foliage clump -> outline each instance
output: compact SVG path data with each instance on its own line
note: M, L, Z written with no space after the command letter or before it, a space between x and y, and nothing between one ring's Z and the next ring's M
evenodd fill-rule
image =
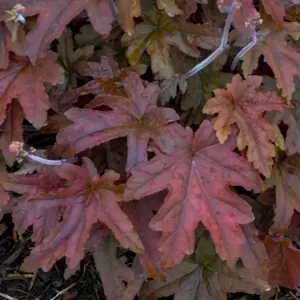
M86 0L28 0L12 1L5 0L0 2L0 143L2 167L0 175L0 213L12 213L15 230L20 236L32 225L33 249L19 269L24 272L49 271L58 260L65 257L69 273L75 272L87 252L92 252L108 300L158 299L163 296L174 295L175 299L227 299L227 293L240 292L263 295L279 287L298 291L300 282L299 214L300 210L300 83L300 15L292 13L300 6L299 1L260 0L229 0L207 1L185 0ZM50 133L55 135L56 142L34 148L31 137L34 130L35 141ZM119 258L119 252L129 254L127 263Z

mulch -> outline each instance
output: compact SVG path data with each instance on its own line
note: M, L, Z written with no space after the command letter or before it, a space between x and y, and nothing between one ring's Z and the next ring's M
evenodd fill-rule
M18 271L25 257L29 255L30 250L33 245L30 239L30 229L21 238L17 237L13 229L13 224L10 215L5 215L0 224L0 299L15 300L106 300L98 273L95 267L92 255L87 255L81 264L81 268L74 275L67 279L63 278L66 265L63 259L56 263L52 269L48 272L44 272L40 270L35 274L25 274ZM261 298L257 295L247 295L240 293L228 296L228 300L258 300ZM277 300L288 300L294 298L287 293L286 296L282 296ZM166 298L162 298L159 300L172 300L173 296Z

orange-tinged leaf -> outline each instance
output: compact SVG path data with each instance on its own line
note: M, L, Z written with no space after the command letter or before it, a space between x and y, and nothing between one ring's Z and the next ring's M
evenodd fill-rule
M139 199L167 188L169 192L161 208L151 221L150 226L153 230L162 231L162 236L160 250L164 256L161 262L163 267L171 267L180 262L185 256L193 253L195 240L194 232L199 222L203 223L209 230L216 246L216 250L222 259L227 261L230 267L234 268L236 261L241 256L246 240L241 225L250 223L253 219L250 206L228 187L232 185L239 185L249 189L259 188L260 182L258 174L246 160L232 151L236 146L233 137L223 144L219 144L213 132L212 124L205 120L194 135L190 128L183 129L178 123L168 127L172 138L176 144L176 151L170 156L160 153L148 162L140 164L132 170L132 177L128 180L125 195L125 200Z
M266 182L266 188L273 186L277 187L276 188L276 200L274 222L270 230L271 233L277 232L281 229L286 229L290 225L291 219L294 213L294 210L300 212L300 190L299 186L300 174L300 158L297 154L287 158L281 163L276 165L272 173L272 176L269 181Z
M295 74L300 78L300 53L290 47L287 47L283 45L279 45L278 42L274 40L268 44L268 46L264 52L264 57L265 61L269 64L273 71L276 78L277 87L282 90L282 96L287 98L287 102L289 105L292 95L295 90L294 79Z
M113 109L110 111L105 111L86 109L72 108L65 113L68 119L75 123L61 130L57 136L57 144L54 151L69 157L84 150L106 142L119 137L127 137L128 152L126 169L128 172L131 168L139 163L147 160L147 146L150 139L154 141L164 153L172 153L174 149L174 143L170 138L167 131L167 124L180 119L174 109L163 107L157 107L156 104L159 92L158 86L154 83L144 83L136 73L128 72L127 77L122 80L122 84L126 93L127 97L117 96L98 96L88 105L91 107L101 106L105 105Z
M1 99L0 104L0 124L2 124L6 117L6 113L7 105L11 103L12 99L17 99L22 107L26 119L30 122L37 128L42 127L46 121L47 117L47 111L49 108L49 103L48 96L43 85L47 82L53 84L61 83L64 81L63 70L59 65L55 63L56 55L54 52L48 51L45 57L37 61L35 65L33 65L27 60L23 58L18 58L11 61L7 69L0 71L0 95Z
M296 289L300 282L300 250L296 248L289 239L281 237L276 237L266 236L264 242L268 254L271 262L269 276L269 283L275 287L279 286L284 287L290 289Z
M66 255L68 265L71 269L76 267L84 256L88 239L95 225L100 222L107 226L125 248L130 248L138 253L143 251L143 245L134 229L133 225L117 203L122 201L122 194L119 187L113 183L119 179L118 173L108 170L100 178L93 163L85 157L81 167L69 164L65 164L54 169L54 178L46 174L32 175L11 177L10 181L3 183L3 188L23 194L22 198L14 209L13 214L14 222L18 231L22 233L28 226L33 225L33 239L35 243L30 256L26 261L27 267L34 269L41 266L44 270L49 270L56 261ZM53 186L56 180L58 187Z
M281 98L274 92L260 92L255 90L260 86L262 81L262 77L256 76L249 76L247 79L243 80L240 75L233 76L232 83L227 84L227 89L218 89L214 90L215 97L208 100L207 104L203 107L203 112L209 114L218 114L213 122L217 137L222 144L226 140L230 132L230 124L237 124L239 131L237 138L237 144L240 151L247 147L247 157L250 162L253 162L255 168L259 170L264 176L268 177L271 175L271 171L275 154L275 147L274 142L276 142L279 131L276 125L272 125L263 118L263 113L267 111L279 110L283 110L283 104Z
M134 31L134 23L135 25L133 18L135 18L140 17L141 13L141 9L140 0L116 0L116 5L118 9L118 20L120 24L124 30L127 34L132 35Z
M260 32L260 41L249 52L244 55L242 67L244 75L247 76L252 73L253 70L257 68L258 64L258 60L261 55L263 55L265 61L271 68L275 76L277 88L282 90L282 96L286 98L287 103L289 104L292 98L293 93L295 89L294 76L300 77L300 53L287 45L287 37L289 36L296 40L300 39L300 27L299 23L294 22L292 23L283 23L279 29L272 22L269 27Z
M158 9L165 10L166 14L171 17L173 17L176 15L180 15L182 12L178 5L177 4L175 0L156 0L156 2Z

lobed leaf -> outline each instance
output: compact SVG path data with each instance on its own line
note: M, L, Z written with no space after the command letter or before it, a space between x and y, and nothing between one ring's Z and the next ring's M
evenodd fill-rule
M285 143L284 148L288 155L292 155L296 153L300 154L300 145L299 141L300 133L300 126L299 111L300 107L299 98L299 80L296 80L296 89L293 94L292 101L290 106L286 106L283 111L267 113L266 118L273 124L278 125L282 122L288 126L286 132ZM275 83L272 82L276 80L268 79L269 83L269 88L276 89Z
M151 58L151 68L154 74L161 78L169 78L174 75L174 69L171 63L169 49L170 51L170 44L176 47L183 52L193 57L199 57L200 54L197 48L188 41L188 32L185 32L186 28L180 25L175 23L175 21L168 16L161 12L156 10L150 10L144 17L144 23L140 23L135 26L135 30L133 35L124 34L121 41L126 46L128 46L126 53L128 60L131 65L137 64L142 54L147 51ZM200 36L203 31L197 32ZM167 9L172 9L169 5ZM161 2L162 4L167 2Z
M134 24L135 24L133 19L136 18L140 17L141 13L141 7L140 0L116 0L116 5L118 9L119 14L118 15L118 20L120 24L124 30L127 34L132 35L134 32Z
M56 173L45 174L21 176L14 176L9 181L1 183L5 189L24 194L13 212L14 222L18 231L22 233L28 226L33 225L33 238L35 245L31 252L30 257L26 259L25 264L27 270L35 270L40 267L47 271L61 257L66 256L68 265L71 269L75 268L83 257L90 234L98 222L105 224L114 234L124 247L129 247L137 252L142 252L144 248L130 221L119 206L118 202L122 201L122 186L117 187L114 183L120 175L112 171L107 171L103 176L99 176L95 167L91 161L86 158L82 167L69 164L65 164L54 169Z
M36 26L33 28L27 36L27 53L32 63L36 63L39 57L44 55L50 43L62 34L66 25L82 11L86 10L90 20L93 26L98 33L106 35L110 33L112 23L114 19L109 0L84 0L80 1L76 0L67 0L63 1L59 0L42 0L38 1L32 0L24 0L20 2L25 8L24 16L29 16L38 15ZM4 12L13 8L19 1L10 1L6 0L1 2L0 7L0 12ZM3 15L0 19L5 19L8 17Z
M154 280L146 282L142 287L140 294L140 300L154 300L158 299L163 296L167 297L175 293L175 298L177 293L180 287L180 286L184 281L185 277L187 277L191 274L195 273L199 275L198 280L201 281L201 270L197 264L186 262L182 262L166 272L165 273L165 280L163 281ZM198 287L195 279L194 286ZM199 273L199 268L200 270L200 275Z
M47 119L47 111L49 108L49 98L45 90L44 84L47 82L53 84L61 83L64 81L63 70L55 63L56 59L56 55L53 51L48 51L45 57L37 61L35 65L33 65L27 60L23 58L17 58L11 61L7 69L0 71L0 95L1 99L0 104L0 124L3 124L6 117L6 109L13 99L17 99L19 102L24 112L26 119L32 123L38 129L43 126Z
M114 110L108 111L104 111L85 109L72 108L65 113L66 117L75 123L61 130L57 136L57 144L54 149L59 153L71 157L76 153L119 137L127 136L128 152L126 170L130 170L134 166L147 160L147 146L150 139L154 141L164 153L172 153L174 145L168 134L167 129L168 124L179 119L179 117L173 109L156 106L159 90L157 85L153 83L144 84L140 78L136 73L129 72L127 76L122 82L126 94L126 98L121 96L97 96L89 106L93 107L106 105Z
M300 157L296 154L285 159L281 164L277 164L272 173L272 176L269 181L266 182L266 188L273 186L277 187L276 188L276 202L275 211L274 222L272 226L269 231L272 233L277 232L282 229L286 229L290 225L291 219L294 213L294 210L300 212L300 192L299 188L300 170Z
M276 125L272 125L263 118L263 112L277 110L279 111L283 109L283 104L281 98L274 92L260 92L255 90L260 86L262 81L262 77L256 76L249 76L247 79L243 80L240 75L235 75L231 83L227 84L227 89L218 89L214 90L215 97L208 100L207 104L203 107L203 112L209 114L219 114L213 121L213 125L220 143L224 143L228 137L231 124L237 124L239 131L237 138L237 143L239 150L244 150L247 146L247 157L250 162L253 162L255 168L259 170L265 177L270 177L273 163L273 158L275 155L275 147L273 143L277 140L280 133Z
M150 226L153 230L162 231L162 236L160 250L163 255L161 262L162 266L166 268L171 267L180 262L185 256L193 253L195 240L194 232L199 222L203 223L209 230L216 246L216 250L222 259L227 261L230 267L234 268L236 261L241 255L246 242L246 238L240 225L250 223L253 219L251 209L245 201L232 191L229 187L235 185L242 186L247 189L259 188L260 180L256 172L247 161L232 151L236 147L232 138L222 145L218 143L213 132L212 124L208 121L204 121L194 136L190 128L183 129L178 123L168 127L171 135L176 144L176 151L171 155L159 154L148 162L140 164L132 170L132 177L128 179L125 200L139 199L167 188L169 192L162 207L150 222Z
M294 76L300 76L300 69L299 60L300 56L299 52L288 46L286 40L289 35L294 39L298 40L300 36L300 25L296 22L286 23L288 22L283 23L279 29L273 23L269 24L267 23L268 27L259 33L260 37L260 40L255 47L254 47L244 55L242 67L244 75L247 76L257 67L259 57L263 55L265 61L271 68L275 76L277 88L282 90L282 96L286 98L288 105L292 99L292 95L295 89Z
M135 276L134 271L127 266L118 259L117 256L118 245L111 235L104 240L97 246L93 252L96 267L99 273L104 290L105 295L107 300L113 300L118 299L131 300L134 298L123 298L125 291L126 287L123 281L129 282L134 280Z
M269 281L271 285L276 286L280 286L291 289L297 289L299 284L300 268L299 260L300 250L293 246L292 242L288 238L278 237L266 236L264 240L265 245L271 262L269 276Z
M174 300L196 300L200 299L215 300L227 300L227 293L233 293L243 291L251 294L263 292L271 288L268 284L268 268L264 274L256 272L253 268L249 269L242 266L242 264L238 264L236 271L230 270L219 258L211 247L211 240L202 235L199 241L196 252L197 261L192 263L190 262L183 262L177 265L173 268L165 272L166 279L163 281L154 280L146 282L142 287L140 294L141 300L153 300L158 299L163 296L169 296L174 294ZM264 246L261 241L262 246Z

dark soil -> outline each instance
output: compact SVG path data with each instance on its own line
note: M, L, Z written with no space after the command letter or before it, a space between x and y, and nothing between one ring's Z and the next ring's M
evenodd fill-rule
M26 233L21 239L14 237L13 227L10 215L5 215L0 225L4 225L7 229L0 237L0 299L17 300L105 300L102 285L91 255L87 255L82 262L81 267L73 276L66 280L64 277L65 264L63 260L59 261L49 272L38 271L37 275L31 274L21 274L18 270L23 260L29 253L32 243L30 240L30 232ZM259 296L246 296L242 294L228 296L228 299L233 300L241 299L248 300L254 300L259 299ZM171 300L173 297L162 298L159 300Z
M8 228L0 238L0 299L34 300L49 300L53 299L64 300L105 300L105 298L99 276L95 268L92 256L88 255L82 263L81 269L69 279L65 280L64 275L65 265L63 260L59 261L49 272L38 271L37 275L29 274L22 274L17 271L24 258L29 254L29 250L32 245L29 234L25 235L22 241L14 239L13 229L11 225L11 217L6 215L2 221ZM59 293L65 290L61 295ZM11 299L7 296L13 297Z
M87 255L82 262L81 267L73 276L68 279L64 279L64 271L66 266L63 260L59 261L49 272L44 272L39 270L37 274L21 274L18 270L23 260L28 254L33 244L30 240L30 232L27 232L21 239L17 239L14 234L10 215L5 215L0 225L1 229L3 224L7 229L0 237L0 300L57 300L106 300L103 290L102 285L91 255ZM228 296L228 300L258 300L261 298L257 295L247 295L240 293ZM282 296L277 300L283 300L294 299L287 291L287 296ZM159 300L172 300L173 296L166 298L162 298Z

